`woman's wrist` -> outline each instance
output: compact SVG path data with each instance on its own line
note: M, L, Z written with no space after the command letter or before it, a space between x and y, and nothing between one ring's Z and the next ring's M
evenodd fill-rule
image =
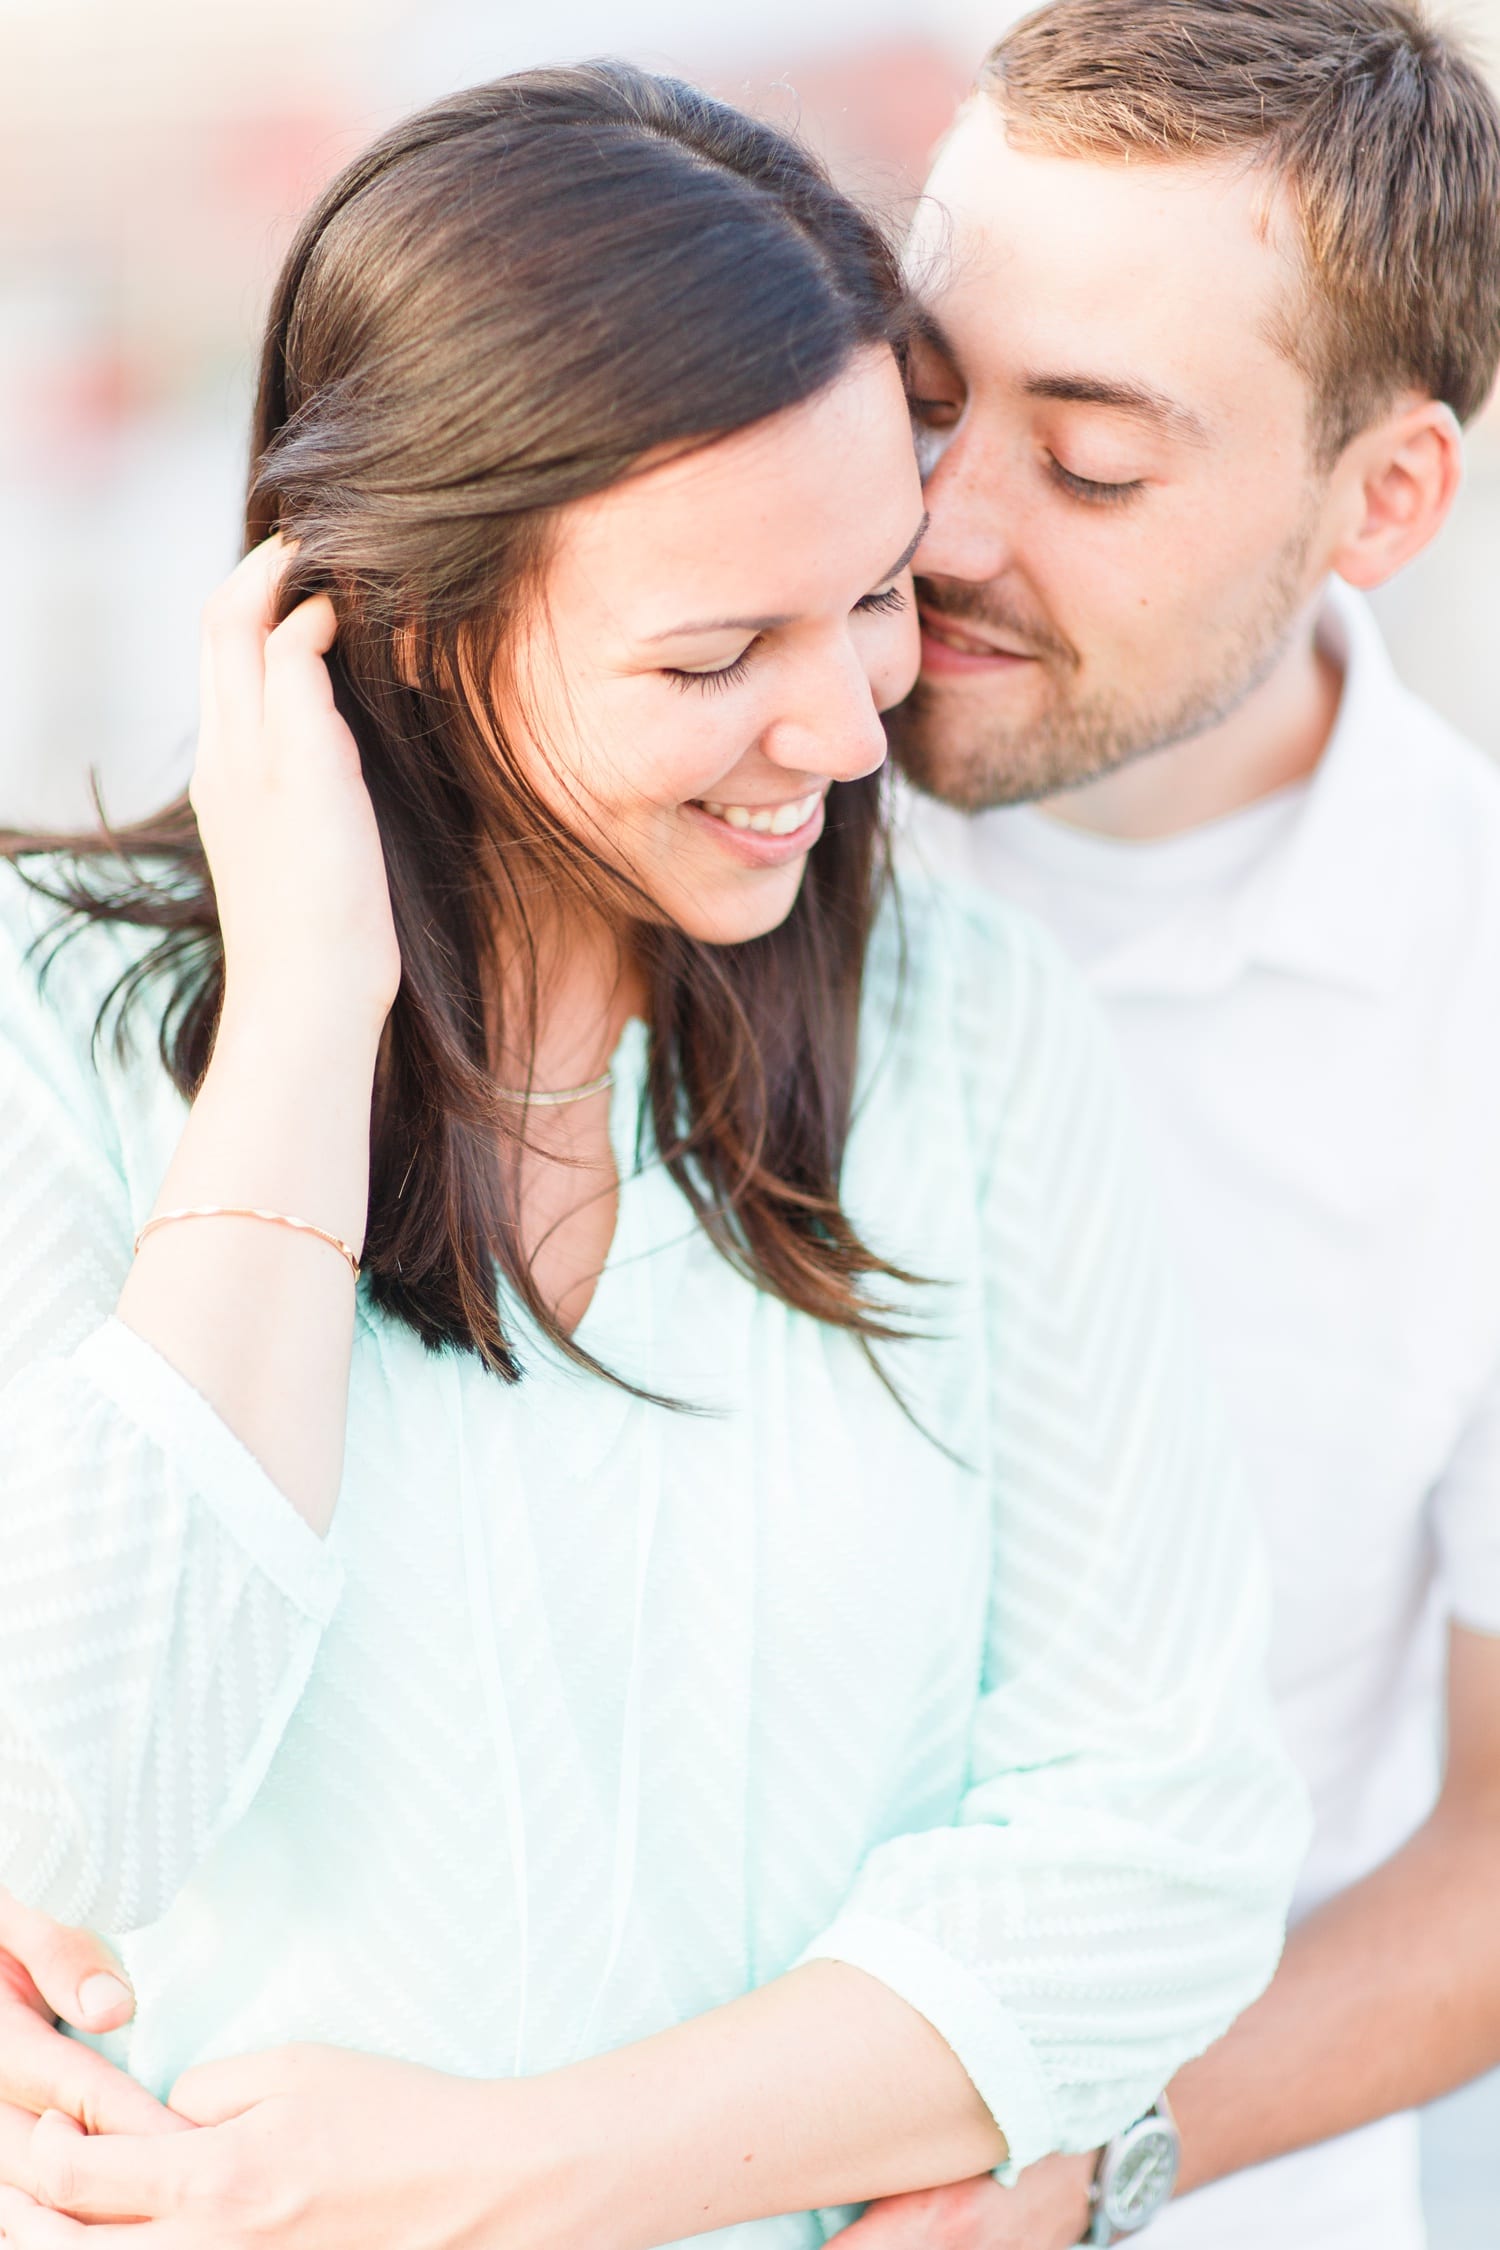
M633 2208L629 2167L620 2163L620 2109L599 2104L590 2088L577 2084L573 2070L562 2069L531 2078L495 2080L475 2089L481 2109L467 2114L463 2130L483 2146L476 2168L474 2147L458 2150L446 2176L465 2180L463 2222L516 2250L595 2250L606 2241L616 2250L665 2238L634 2234L628 2222ZM479 2180L477 2210L474 2185L477 2169Z
M927 2022L885 1986L842 1963L818 1961L681 2025L529 2082L537 2097L534 2145L549 2177L548 2207L557 2219L541 2239L541 2250L592 2250L603 2240L615 2250L641 2250L772 2214L856 2202L967 2178L1004 2161L1005 2145L957 2058Z
M242 1053L299 1068L372 1079L389 1008L374 995L323 991L309 978L301 990L288 990L286 986L228 982L214 1046L215 1059L225 1052Z

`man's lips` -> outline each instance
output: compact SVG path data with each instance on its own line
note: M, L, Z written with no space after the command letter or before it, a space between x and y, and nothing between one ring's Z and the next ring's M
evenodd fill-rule
M923 671L938 674L991 673L1002 672L1039 661L1034 653L1021 647L999 645L967 626L925 608L919 608Z

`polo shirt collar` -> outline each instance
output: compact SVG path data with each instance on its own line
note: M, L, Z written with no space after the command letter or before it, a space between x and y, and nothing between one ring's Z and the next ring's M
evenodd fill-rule
M1091 980L1101 992L1147 996L1222 991L1247 969L1257 967L1374 994L1387 989L1400 962L1399 919L1391 905L1402 876L1399 798L1411 779L1401 740L1419 714L1395 673L1373 615L1363 598L1336 582L1330 589L1319 633L1345 671L1338 715L1327 747L1307 785L1302 809L1290 840L1247 878L1229 899L1207 900L1092 966Z

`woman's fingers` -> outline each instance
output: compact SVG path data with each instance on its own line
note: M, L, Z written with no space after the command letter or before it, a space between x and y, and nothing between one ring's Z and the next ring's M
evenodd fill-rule
M211 767L217 754L255 743L262 719L266 641L274 629L278 592L289 554L280 536L274 536L248 554L208 599L203 611L201 681L203 730L198 761Z
M328 722L338 720L331 678L323 659L337 635L337 618L330 598L319 594L302 603L266 638L263 660L263 716L267 743L275 745L297 745L311 739L344 741L341 724L334 733Z
M206 607L204 631L203 721L190 795L213 886L224 944L226 984L241 1015L264 1011L282 1021L290 1004L379 1029L400 985L400 962L382 841L354 734L339 713L326 658L338 634L338 616L328 594L312 595L277 624L288 550L278 539L249 555Z
M0 2243L7 2250L191 2250L191 2246L171 2224L86 2226L66 2215L40 2207L31 2199L0 2188Z
M279 2095L299 2096L318 2086L328 2050L311 2044L288 2046L197 2065L178 2078L168 2097L170 2109L179 2117L200 2128L222 2124Z
M273 637L293 639L310 653L322 656L332 647L338 631L337 615L331 598L324 592L309 597L297 606L276 629Z
M87 2250L93 2239L89 2232L76 2221L41 2207L27 2193L0 2185L0 2242L9 2250ZM142 2250L142 2246L134 2245L131 2250Z
M0 2102L0 2185L29 2192L31 2183L30 2138L36 2122L34 2115L8 2103Z
M167 2137L144 2138L122 2135L86 2136L70 2118L51 2111L36 2122L31 2138L32 2189L39 2203L82 2220L137 2219L168 2217L189 2197L200 2166L195 2162L197 2135L190 2131Z

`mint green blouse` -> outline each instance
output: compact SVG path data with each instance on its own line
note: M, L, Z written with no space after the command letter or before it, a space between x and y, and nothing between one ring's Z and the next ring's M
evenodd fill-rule
M850 1961L898 1991L951 2042L1023 2165L1051 2148L1086 2149L1129 2122L1267 1983L1305 1830L1302 1802L1267 1715L1262 1563L1138 1182L1116 1082L1086 1000L1040 933L980 898L906 887L902 936L887 909L870 960L845 1204L870 1242L927 1283L905 1299L922 1337L883 1350L898 1405L852 1341L757 1291L716 1254L651 1151L637 1164L645 1032L631 1023L616 1056L612 1128L622 1179L618 1233L580 1337L614 1369L701 1412L671 1413L576 1372L510 1311L527 1367L519 1389L422 1345L360 1298L342 1489L330 1537L317 1539L203 1399L111 1311L184 1119L144 1016L125 1060L89 1048L96 1007L141 940L95 927L65 947L42 986L25 950L50 910L0 872L0 1447L0 1881L54 1913L120 1938L140 2007L106 2049L158 2092L192 2062L296 2040L334 2041L472 2075L546 2071L710 2008L812 1956ZM743 2228L744 2250L804 2250L848 2216L825 2212Z

